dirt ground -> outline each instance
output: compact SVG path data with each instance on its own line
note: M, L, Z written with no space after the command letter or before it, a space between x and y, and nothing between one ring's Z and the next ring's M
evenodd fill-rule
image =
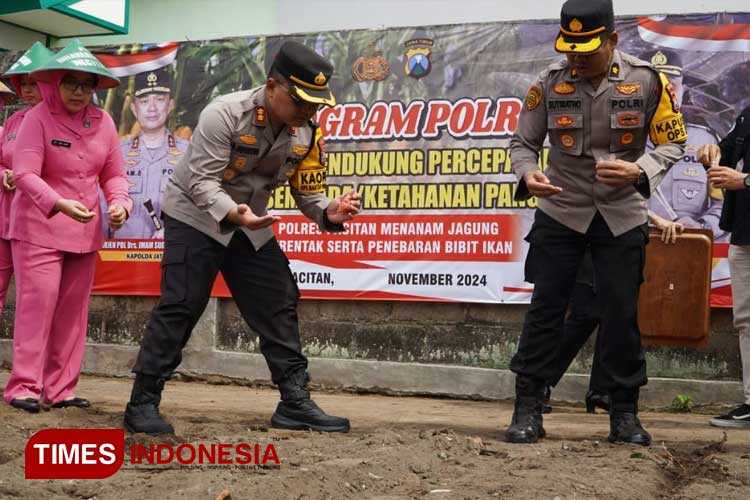
M513 445L502 442L502 431L511 418L511 403L316 392L315 399L325 410L351 418L353 430L347 434L281 431L266 427L279 397L273 389L199 382L169 382L161 408L176 428L177 436L161 440L170 443L275 443L281 467L250 470L180 468L178 463L164 466L134 465L128 462L112 478L96 481L25 481L23 449L30 435L43 428L120 427L123 407L132 383L125 379L83 377L78 394L92 400L92 409L49 410L33 416L0 403L0 499L67 499L279 499L306 500L345 499L396 500L420 498L453 499L709 499L750 498L750 430L721 430L707 426L708 415L642 412L642 420L655 439L651 448L607 444L608 418L604 414L587 415L582 408L557 405L544 421L549 437L534 445ZM126 435L126 444L156 442L144 435ZM0 372L0 386L6 383L8 372Z

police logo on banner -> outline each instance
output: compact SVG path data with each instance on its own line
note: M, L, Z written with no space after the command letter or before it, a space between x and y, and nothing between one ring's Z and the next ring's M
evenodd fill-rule
M352 76L354 80L359 82L370 81L382 81L388 76L390 69L388 62L383 56L381 51L374 49L374 42L371 42L358 59L354 63L352 67Z
M418 38L405 42L406 49L404 71L407 76L417 79L423 78L431 72L432 66L430 58L431 52L431 48L434 44L433 40L429 39Z

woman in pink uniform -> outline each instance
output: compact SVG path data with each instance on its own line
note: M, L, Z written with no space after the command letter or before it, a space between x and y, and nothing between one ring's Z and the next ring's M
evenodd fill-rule
M41 94L35 81L28 73L43 66L53 54L37 41L33 46L17 60L3 76L9 78L11 85L20 99L29 106L11 115L6 122L4 129L0 135L0 181L2 185L0 189L0 314L2 312L9 284L13 271L10 236L10 210L15 188L14 176L11 169L13 150L16 143L15 139L24 117L31 108L42 100Z
M27 113L16 139L13 166L17 191L11 207L11 234L16 286L16 301L12 372L4 393L5 402L29 412L39 412L41 402L56 407L88 407L90 402L75 395L84 353L88 315L88 302L92 286L96 253L104 243L100 217L107 217L112 230L124 224L131 206L119 141L114 123L110 116L90 103L94 89L116 87L119 82L98 60L76 40L50 59L43 68L33 73L42 91L43 101ZM108 201L108 213L102 213L99 207L99 186Z

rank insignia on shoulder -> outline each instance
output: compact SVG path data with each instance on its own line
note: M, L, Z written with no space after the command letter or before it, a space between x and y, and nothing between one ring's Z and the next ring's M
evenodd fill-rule
M641 84L637 82L635 83L628 83L616 85L616 90L619 94L626 95L631 95L635 93L641 89Z
M244 134L239 137L240 141L245 144L249 145L253 145L257 143L257 137L251 134Z
M614 77L618 76L620 72L620 68L618 62L617 64L616 62L612 64L610 70L610 76Z
M292 151L295 155L300 156L304 156L308 153L309 149L307 146L303 145L296 145L292 147Z
M259 105L256 109L255 114L255 124L258 125L264 126L266 123L266 111L264 107L260 106Z
M556 94L566 95L571 94L575 92L575 87L567 82L561 82L556 85L553 89Z
M526 96L525 101L526 106L527 110L531 111L537 108L542 101L542 90L538 86L534 85L529 90Z

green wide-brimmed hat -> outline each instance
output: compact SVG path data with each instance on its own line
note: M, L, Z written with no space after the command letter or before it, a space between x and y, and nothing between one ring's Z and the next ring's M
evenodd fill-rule
M62 50L49 59L45 65L33 72L33 76L42 81L50 82L53 74L58 71L79 71L93 74L98 77L98 83L97 88L111 88L119 86L119 79L115 76L88 50L77 40L73 40Z
M49 59L55 54L45 47L40 42L36 42L17 60L11 66L2 76L7 77L14 75L19 75L28 74L39 69L44 66Z

